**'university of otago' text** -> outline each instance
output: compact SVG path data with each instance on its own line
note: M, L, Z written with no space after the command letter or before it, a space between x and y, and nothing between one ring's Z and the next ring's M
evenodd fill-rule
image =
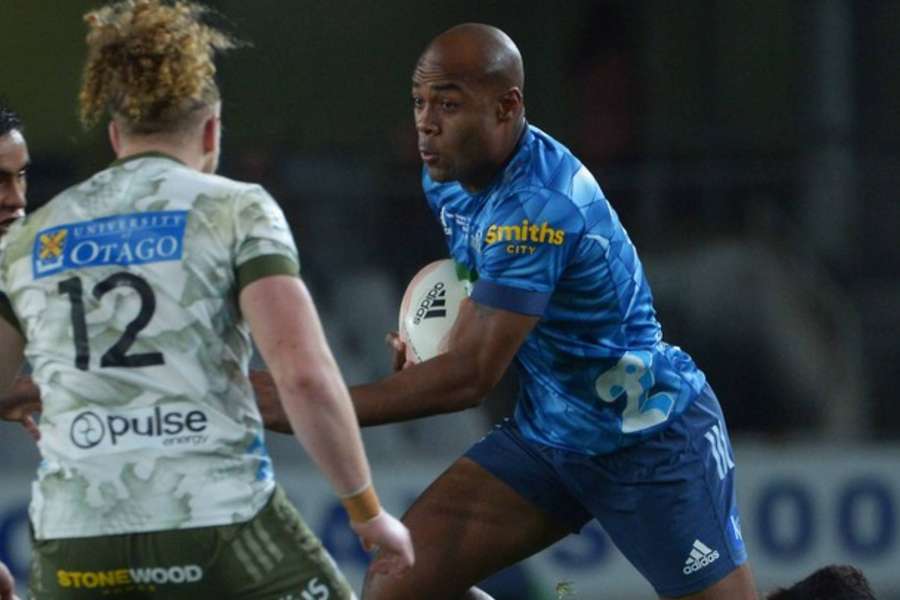
M33 275L35 279L61 273L71 269L114 265L125 266L177 260L182 258L184 234L188 211L164 211L121 215L88 221L64 224L39 231L35 237L32 256Z

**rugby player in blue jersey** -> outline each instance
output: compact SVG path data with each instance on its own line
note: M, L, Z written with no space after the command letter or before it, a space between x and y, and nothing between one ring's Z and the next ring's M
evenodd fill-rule
M354 388L352 394L361 424L372 425L461 410L479 404L513 361L518 367L521 388L514 417L502 424L460 458L417 499L405 516L419 560L407 576L393 580L370 572L364 594L366 600L471 599L487 597L473 586L486 577L541 550L595 518L661 597L734 600L757 598L741 535L734 489L734 463L723 415L704 375L685 352L663 342L650 291L633 244L593 176L564 146L525 120L522 59L513 41L498 28L464 23L435 37L417 62L412 80L412 100L427 200L442 224L451 256L474 282L471 298L463 302L446 354L403 369L380 382ZM398 365L404 348L395 337Z

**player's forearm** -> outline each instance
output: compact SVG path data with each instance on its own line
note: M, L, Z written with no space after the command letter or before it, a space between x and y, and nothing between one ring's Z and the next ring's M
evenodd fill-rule
M24 361L24 339L18 331L4 319L0 318L0 394L6 394L20 370Z
M342 381L334 368L336 373L319 375L312 379L299 379L292 385L280 384L285 413L297 439L330 482L339 495L344 495L358 490L371 481L370 472L352 405Z
M351 387L351 395L360 426L369 426L402 421L439 414L457 412L478 405L485 395L496 382L480 374L475 364L462 353L449 352L419 364L413 365L378 382Z
M359 426L371 426L454 412L477 406L499 378L480 376L476 365L466 358L467 352L443 354L430 361L409 367L379 382L351 387L351 394ZM264 424L267 429L281 433L292 433L292 426L270 374L264 371L252 371L251 377Z

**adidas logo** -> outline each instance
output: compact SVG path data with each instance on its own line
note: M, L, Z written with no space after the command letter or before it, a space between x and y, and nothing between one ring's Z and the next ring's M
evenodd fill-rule
M446 296L446 290L441 290L434 298L430 305L428 312L424 315L424 319L439 317L445 317L447 313L445 308L446 302L445 298Z
M689 575L703 568L716 561L720 556L719 552L710 548L697 539L694 540L693 546L683 568L683 574Z
M446 308L446 285L442 282L437 282L420 302L413 320L414 324L418 325L423 319L442 317L446 317L447 313Z

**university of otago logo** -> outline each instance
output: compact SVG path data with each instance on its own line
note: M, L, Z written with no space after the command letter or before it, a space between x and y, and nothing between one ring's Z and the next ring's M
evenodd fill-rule
M54 270L58 270L63 266L65 249L68 236L68 229L65 227L39 234L36 252L35 268L38 273Z
M188 211L157 211L125 214L60 225L37 232L33 249L33 274L36 279L64 272L68 270L114 265L125 266L178 260L182 258L184 236Z

